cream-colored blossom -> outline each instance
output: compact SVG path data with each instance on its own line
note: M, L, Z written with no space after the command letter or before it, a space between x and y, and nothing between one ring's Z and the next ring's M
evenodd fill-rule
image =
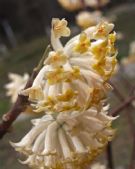
M112 138L115 132L111 127L111 123L116 118L107 115L109 106L105 106L108 91L112 89L106 80L109 80L114 70L116 62L116 56L117 52L114 46L115 44L115 32L111 33L114 26L106 22L103 22L98 25L85 30L80 34L74 37L67 42L64 47L59 38L63 36L62 29L56 33L56 30L54 24L52 24L51 37L51 42L53 49L49 54L47 59L45 60L44 65L38 74L33 83L32 87L22 91L21 94L28 96L32 106L35 112L42 112L45 114L42 118L33 120L32 122L34 126L28 134L18 143L12 143L16 150L26 155L27 160L21 163L27 164L34 169L81 169L91 163Z
M67 168L74 169L81 169L87 166L94 159L95 159L98 154L101 153L108 141L111 141L115 131L110 127L111 123L114 118L107 116L107 110L103 109L92 107L85 111L78 116L76 110L71 113L61 113L56 116L52 115L45 115L40 119L36 119L32 121L34 126L28 134L18 143L11 143L14 148L18 151L26 155L27 159L21 163L26 164L35 169L69 169Z
M74 51L82 54L86 52L88 52L90 45L90 39L88 38L86 33L84 32L83 31L80 35L79 42L76 46L75 44Z
M6 90L6 95L11 97L11 101L13 104L16 100L19 93L22 89L24 89L25 86L29 78L29 76L26 72L23 76L13 73L9 73L9 76L8 74L10 81L9 83L5 85L5 87L7 91Z
M59 37L64 36L65 37L70 35L70 30L67 26L67 21L64 19L61 20L57 18L54 18L52 21L52 26L53 32L51 33L54 33L55 37Z
M45 61L45 64L37 76L31 88L27 89L21 93L28 95L30 101L35 102L34 107L36 112L47 111L47 110L57 112L62 111L66 111L74 108L75 110L82 109L86 104L88 99L92 97L94 91L97 89L103 94L105 99L106 93L110 89L106 88L107 84L106 80L108 80L113 73L115 67L116 61L116 51L114 46L115 40L115 33L109 33L113 30L113 25L106 22L103 22L98 25L94 27L89 28L85 30L79 35L73 38L64 46L62 44L59 39L60 36L54 36L55 33L54 26L52 27L51 34L51 38L52 46L54 50L49 53L48 57ZM69 97L68 92L72 90L73 96ZM63 98L67 97L66 101L58 98L60 97Z
M78 26L79 26L83 29L85 29L89 27L97 25L97 24L103 20L105 21L106 19L106 21L109 20L101 15L103 14L99 11L90 12L86 11L83 11L79 13L76 17L76 21Z

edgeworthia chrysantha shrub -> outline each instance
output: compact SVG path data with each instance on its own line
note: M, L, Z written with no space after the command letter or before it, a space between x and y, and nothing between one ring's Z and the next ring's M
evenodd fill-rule
M111 123L115 118L108 115L107 116L109 107L106 100L108 91L111 91L111 86L107 83L114 71L116 63L116 56L117 52L114 46L116 38L116 33L113 31L114 25L106 22L102 22L96 26L86 29L80 34L70 39L64 47L60 40L61 36L65 37L70 35L70 30L67 26L67 21L64 19L61 20L57 19L52 19L51 42L53 49L49 54L47 59L44 61L44 65L34 81L32 87L21 92L24 95L28 96L34 111L37 113L41 112L45 114L42 118L33 120L32 119L33 127L30 132L18 143L12 143L16 150L26 155L27 160L21 163L27 164L31 167L39 169L81 169L89 164L102 151L105 146L112 138L114 134L114 130L111 127Z

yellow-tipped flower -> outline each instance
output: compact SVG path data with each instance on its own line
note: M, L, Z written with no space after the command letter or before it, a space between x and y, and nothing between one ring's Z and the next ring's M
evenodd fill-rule
M63 36L65 37L70 35L70 30L67 26L67 21L64 19L61 20L57 18L54 18L52 21L52 27L55 37L58 37L56 38Z
M90 46L90 39L88 38L86 33L84 32L83 31L80 35L79 42L76 46L75 44L74 51L82 54L86 52L88 52L88 50Z

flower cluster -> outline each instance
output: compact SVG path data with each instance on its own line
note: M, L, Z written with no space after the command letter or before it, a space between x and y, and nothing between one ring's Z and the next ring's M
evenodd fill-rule
M31 120L34 126L28 134L18 143L11 143L17 151L21 152L27 156L27 160L21 163L28 164L31 168L46 169L81 169L89 164L102 151L105 146L112 138L115 132L111 127L111 123L115 118L107 115L109 106L106 102L107 94L112 88L107 81L114 72L116 61L116 56L117 52L115 48L116 33L113 30L114 25L106 22L102 22L96 26L86 29L80 34L72 38L63 46L60 40L61 36L70 36L70 30L67 26L67 21L64 19L61 20L57 19L52 19L51 42L53 49L49 54L47 59L44 62L43 68L41 69L33 83L32 87L22 91L21 94L28 96L34 111L38 113L42 112L46 114L40 119Z

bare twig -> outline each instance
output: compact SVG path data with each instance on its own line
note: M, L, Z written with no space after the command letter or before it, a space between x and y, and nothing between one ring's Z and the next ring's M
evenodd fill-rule
M134 138L134 124L133 119L131 115L132 108L133 110L134 108L132 104L131 104L127 106L126 105L126 109L129 113L126 112L125 115L126 115L130 126L131 132L131 133L133 136ZM122 102L126 99L125 98L121 93L117 87L112 81L111 84L113 87L115 95L116 95L121 102ZM135 88L134 85L131 89L130 93L129 91L129 96L133 95L134 93Z
M119 115L120 111L121 111L126 107L130 105L131 103L135 98L134 94L133 96L128 97L123 103L119 105L116 109L112 110L111 114L112 116L116 116Z
M24 112L28 104L29 104L28 97L20 95L18 95L18 97L16 101L12 107L7 113L3 115L2 121L0 125L0 139L2 139L4 135L8 132L10 127L11 127L12 124L17 118L21 113L22 112ZM50 49L50 46L48 46L45 51L42 58L41 59L39 63L35 69L34 67L34 69L31 76L26 85L24 89L26 89L32 86L34 80L39 71L43 65L44 60L48 53Z
M106 154L107 158L107 164L108 162L107 167L109 169L114 169L113 157L112 148L112 144L110 141L107 146Z
M125 114L128 120L128 122L130 126L130 131L133 138L133 147L131 160L129 165L129 169L131 169L135 168L135 130L134 132L135 126L132 115L131 113L133 108L134 108L131 103L130 105L128 105L125 107L128 112L128 113L126 112ZM119 99L120 101L124 101L125 99L124 97L117 88L117 86L111 82L112 87L113 86L115 94ZM129 96L130 96L134 94L135 87L134 85L131 89L130 93L129 91Z

